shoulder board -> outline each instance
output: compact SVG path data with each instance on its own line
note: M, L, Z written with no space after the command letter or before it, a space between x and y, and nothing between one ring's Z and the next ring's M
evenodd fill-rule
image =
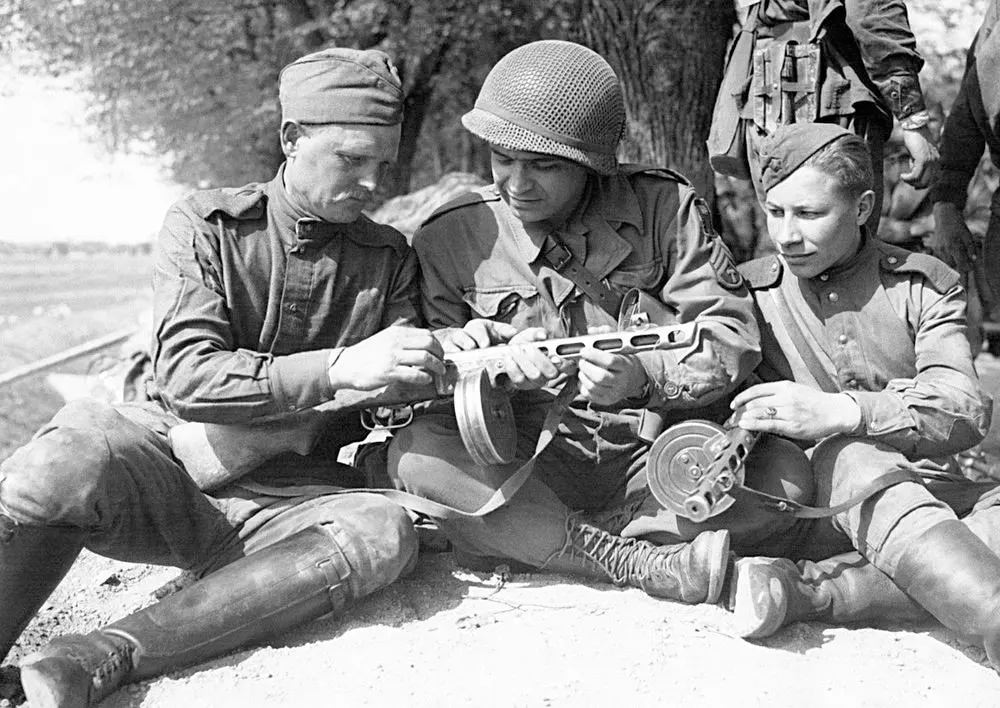
M690 186L691 182L682 174L670 168L639 164L624 164L619 167L620 173L628 177L639 174L659 177Z
M783 269L780 259L775 255L770 255L742 263L737 266L751 290L767 289L775 286L780 282Z
M232 218L239 219L251 219L258 218L264 214L265 204L265 195L262 184L252 184L239 188L225 188L199 191L192 194L186 199L196 213L203 219L207 219L216 212L221 212Z
M500 200L499 194L493 185L488 185L470 192L460 195L439 207L427 217L423 224L427 224L445 214L454 211L471 206Z
M935 257L927 254L917 253L889 244L879 241L876 246L880 254L880 266L883 271L920 274L927 279L937 292L943 293L948 291L960 282L960 278L957 272Z
M362 245L377 248L393 248L399 256L403 256L409 248L406 238L401 232L391 226L373 221L363 214L355 223L355 228L345 230L347 237Z

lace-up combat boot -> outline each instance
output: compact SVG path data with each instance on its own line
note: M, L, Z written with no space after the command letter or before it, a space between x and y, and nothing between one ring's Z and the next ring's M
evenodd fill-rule
M703 532L691 542L658 546L645 541L617 536L582 521L575 514L567 518L567 533L565 545L543 566L548 570L609 580L615 585L641 588L649 595L693 604L703 602L714 603L719 599L729 560L729 532L725 530Z

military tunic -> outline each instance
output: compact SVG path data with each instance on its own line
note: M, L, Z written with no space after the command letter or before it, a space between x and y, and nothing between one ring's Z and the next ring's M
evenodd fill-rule
M204 495L173 456L166 436L170 427L184 420L233 423L305 409L327 400L332 393L327 374L328 361L339 347L349 346L393 323L418 324L416 262L402 234L364 219L337 225L304 218L289 204L280 172L271 182L195 193L174 205L167 214L158 242L154 280L154 333L155 403L112 406L94 401L68 403L36 437L0 465L0 512L28 525L55 525L86 530L89 549L129 561L174 565L203 574L311 526L334 523L387 539L385 565L396 574L416 556L416 540L403 510L375 495L265 497L234 484ZM251 476L257 480L294 476L341 486L357 486L365 481L356 469L335 462L338 446L365 436L356 416L332 419L311 457L290 455L274 459ZM340 544L357 542L343 530L337 532ZM384 571L371 567L372 579Z
M504 556L539 567L563 545L566 509L598 512L646 492L643 470L647 448L636 437L640 408L658 409L674 420L691 415L711 416L699 408L719 401L744 379L758 360L757 337L751 302L726 248L712 230L707 209L684 179L664 172L626 169L619 175L591 178L581 205L557 234L584 267L619 292L636 287L657 297L680 322L697 322L701 330L696 344L685 349L639 353L651 384L648 399L599 409L582 399L574 401L559 427L558 434L538 460L534 478L504 507L480 521L442 520L455 545L476 554ZM614 325L616 320L540 257L542 240L528 234L492 185L440 209L416 233L412 242L420 263L423 312L431 327L460 327L475 317L503 321L520 328L541 326L554 336L585 334L588 327ZM453 420L441 415L426 416L398 432L390 448L390 470L408 490L466 509L476 508L531 452L554 393L546 390L518 393L514 403L518 434L518 460L508 466L479 469L464 450ZM677 521L672 515L665 525L649 520L642 535L664 531L677 537ZM660 510L655 504L648 515L654 518Z
M707 210L689 186L662 176L639 173L629 178L621 176L591 180L586 207L573 216L558 236L588 270L620 293L634 287L654 294L680 322L699 322L701 339L689 349L643 352L638 355L653 385L644 406L668 411L703 406L723 396L748 374L758 360L756 327L742 282L722 242L713 232ZM589 327L616 325L616 318L588 299L572 281L540 260L541 240L529 236L491 185L480 189L471 203L441 210L416 233L413 244L420 262L423 311L431 328L459 326L476 317L508 322L518 328L544 327L552 337L586 334ZM595 411L579 400L571 412L583 427L571 425L565 442L573 444L582 458L595 459L627 436L636 416L615 411ZM546 406L551 397L542 396L540 405ZM586 429L588 435L580 438L575 431ZM462 234L460 248L454 234Z
M858 403L862 416L856 431L821 441L812 451L820 504L842 503L878 476L897 468L912 469L916 476L930 467L924 458L940 458L971 447L984 437L990 425L991 401L979 385L965 333L965 295L954 272L933 257L914 253L866 237L859 252L847 262L808 280L797 279L775 255L741 265L758 307L763 359L757 373L765 381L790 380L832 393L846 393ZM834 517L833 524L867 558L891 575L899 556L920 530L955 515L920 483L901 483ZM807 540L798 552L811 557L841 550L835 547L811 551ZM804 524L829 539L820 523ZM951 501L949 490L939 495Z
M393 324L418 324L416 260L399 231L361 217L351 224L332 224L302 217L287 200L280 172L270 183L195 193L169 210L160 237L154 274L154 363L159 397L179 418L217 423L233 423L311 408L333 396L326 372L334 349L352 345Z

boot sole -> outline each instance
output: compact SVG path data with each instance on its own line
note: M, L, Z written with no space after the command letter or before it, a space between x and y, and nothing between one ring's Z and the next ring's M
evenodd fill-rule
M35 660L30 655L21 666L21 683L28 702L32 708L88 708L91 704L89 693L89 680L71 681L78 687L87 687L84 691L87 695L80 695L80 690L75 690L68 694L64 691L54 688L52 684L65 681L65 677L51 674L48 670L48 659L42 658Z
M705 602L709 604L717 603L721 595L728 565L730 549L730 532L724 529L713 533L710 556L714 561L711 565L707 594Z
M771 636L784 626L787 613L788 601L784 587L779 579L768 575L766 579L768 585L766 593L759 593L757 585L753 580L747 566L740 573L740 565L743 561L738 561L736 566L734 614L737 626L737 632L743 639L759 639Z

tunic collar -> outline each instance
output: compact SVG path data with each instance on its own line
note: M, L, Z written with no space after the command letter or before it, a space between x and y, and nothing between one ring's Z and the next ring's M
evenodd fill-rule
M826 282L833 280L840 280L850 277L853 273L866 264L878 259L875 242L869 235L866 227L862 225L861 234L861 242L858 251L845 262L828 269L811 280Z
M601 278L606 277L633 250L629 242L617 233L622 224L630 224L641 230L643 221L638 199L627 178L621 175L602 176L592 175L580 204L564 225L554 233L592 273ZM509 228L516 246L527 263L532 263L540 256L545 234L530 235L502 200L497 204ZM492 193L498 194L495 185Z
M283 162L275 176L265 187L270 212L282 241L289 246L300 245L322 245L338 234L343 232L351 224L335 224L309 216L293 204L284 185L284 173L285 165Z

